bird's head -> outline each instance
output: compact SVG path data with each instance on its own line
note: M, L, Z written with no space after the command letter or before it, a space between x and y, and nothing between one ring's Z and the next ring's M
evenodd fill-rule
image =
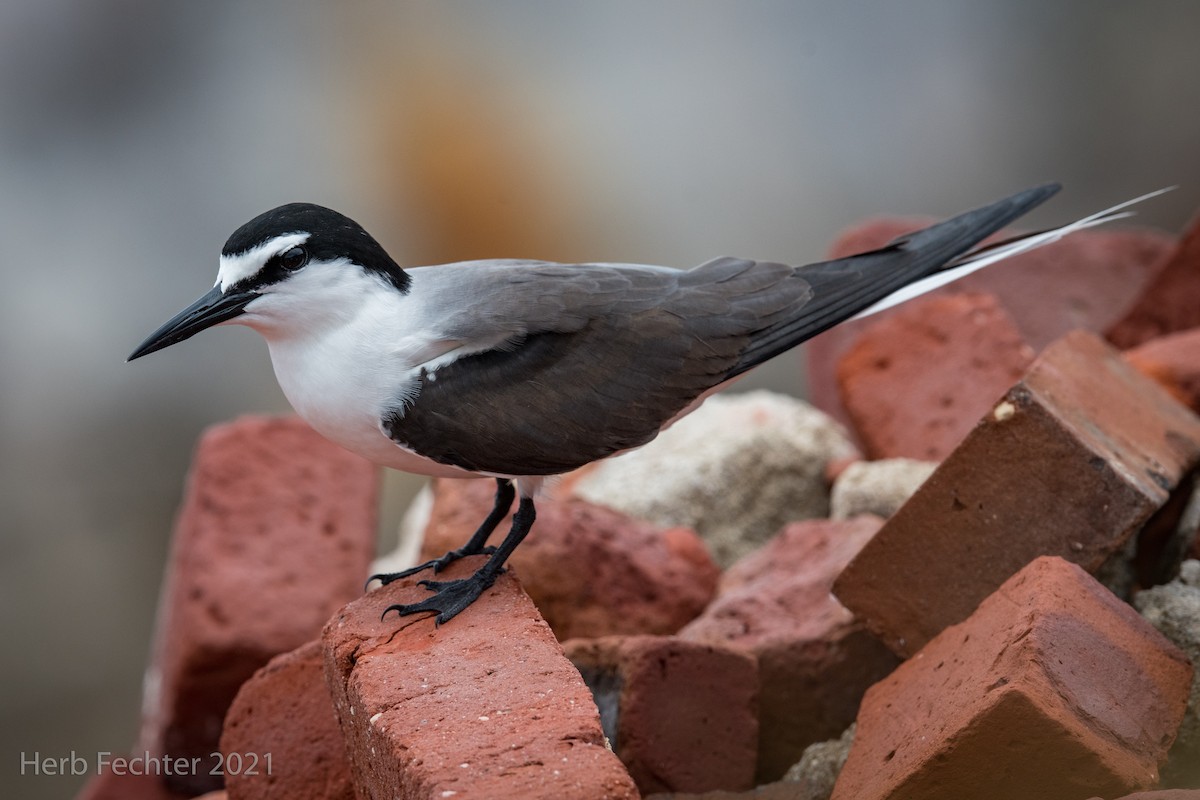
M331 315L350 315L366 293L374 291L408 292L410 278L360 225L337 212L314 204L294 203L275 208L242 225L229 237L222 250L217 282L213 288L150 335L127 359L132 360L182 341L207 328L224 323L237 323L256 328L266 335L304 327Z

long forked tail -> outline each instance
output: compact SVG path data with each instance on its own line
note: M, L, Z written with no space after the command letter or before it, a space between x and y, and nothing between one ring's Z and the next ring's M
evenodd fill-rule
M1061 187L1053 183L1025 190L986 206L962 214L900 238L879 249L840 259L798 267L796 274L811 286L812 297L795 316L760 331L727 376L728 380L843 321L867 316L918 296L996 262L1049 243L1070 233L1131 215L1122 209L1168 190L1151 193L1058 228L1008 240L999 244L975 249L979 243L1054 195Z
M1057 241L1072 233L1135 215L1128 207L1173 190L1173 186L1150 192L1060 227L1023 235L971 251L931 275L909 284L855 315L852 320L872 315L938 288L997 262Z

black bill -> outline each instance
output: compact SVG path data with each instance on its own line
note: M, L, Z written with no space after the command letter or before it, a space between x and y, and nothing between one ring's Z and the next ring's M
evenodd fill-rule
M215 287L164 324L152 334L127 357L128 362L180 342L205 329L241 314L247 304L261 295L252 291L231 291L223 294L219 287Z

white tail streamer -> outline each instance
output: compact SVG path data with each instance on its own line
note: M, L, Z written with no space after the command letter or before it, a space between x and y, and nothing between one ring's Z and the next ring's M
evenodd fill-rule
M1075 232L1124 218L1134 216L1134 212L1122 210L1131 206L1173 190L1178 187L1171 186L1148 193L1057 228L1025 236L995 245L985 246L961 257L951 266L908 285L896 291L849 319L857 319L869 316L917 297L1002 260L1047 245Z

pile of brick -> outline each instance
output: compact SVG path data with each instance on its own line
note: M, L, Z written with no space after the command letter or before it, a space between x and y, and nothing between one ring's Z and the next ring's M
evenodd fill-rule
M211 430L200 443L168 566L137 754L193 759L203 767L165 775L95 777L81 798L430 798L883 799L914 798L1200 798L1200 600L1200 416L1200 236L1197 229L1179 245L1148 232L1086 232L897 310L814 340L809 373L815 397L853 433L800 402L756 393L707 405L645 448L569 478L539 502L539 522L498 583L465 613L440 628L428 617L380 617L383 608L426 596L413 578L361 595L374 547L378 472L290 419L245 419ZM488 482L438 481L424 523L426 556L459 545L491 506ZM874 246L909 224L886 220L846 234L839 250ZM451 566L451 578L479 566L478 557Z

